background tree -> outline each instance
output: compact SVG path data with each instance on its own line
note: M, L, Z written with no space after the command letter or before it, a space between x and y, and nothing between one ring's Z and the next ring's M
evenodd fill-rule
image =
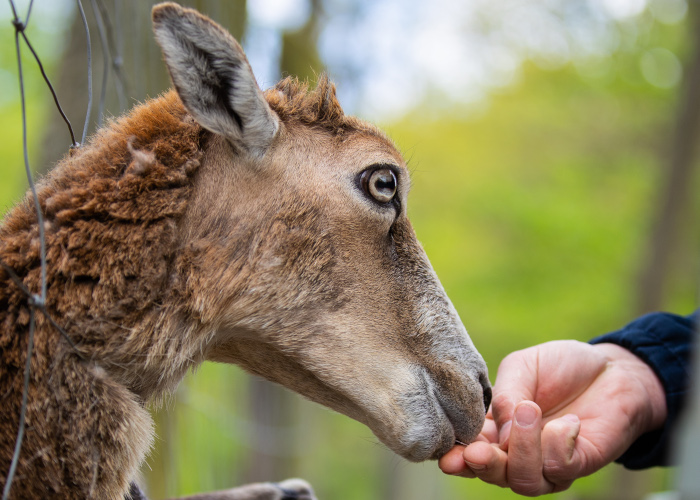
M683 84L678 94L676 118L668 138L668 144L660 161L661 170L659 191L657 195L657 209L649 235L647 255L641 266L641 276L639 288L639 311L644 312L658 310L665 305L672 275L697 271L697 267L688 269L688 256L683 254L692 242L692 237L683 237L695 233L700 221L697 211L693 209L693 197L697 164L697 147L700 136L700 5L692 1L689 5L689 44Z

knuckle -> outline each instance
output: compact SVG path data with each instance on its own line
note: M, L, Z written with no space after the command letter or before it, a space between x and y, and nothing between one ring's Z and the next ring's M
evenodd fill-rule
M519 358L521 355L520 351L513 351L506 355L501 362L501 364L507 364L511 363Z
M486 483L503 487L507 487L507 482L505 478L505 474L496 467L492 465L473 465L469 464L469 469L477 478Z
M568 482L558 483L560 484L555 484L552 490L552 493L557 493L562 492L568 490L573 483L573 481L566 481Z
M557 484L563 484L572 481L577 478L580 472L580 465L571 461L549 460L544 460L543 465L543 475L547 480Z
M518 474L508 474L508 482L510 487L514 492L524 496L537 496L551 492L552 486L542 475L540 471L527 471L523 470Z
M504 392L499 392L495 391L493 395L491 404L492 414L499 427L512 418L512 412L515 405L514 404L511 394Z
M500 408L511 403L511 395L505 392L496 391L493 392L492 403L495 409L496 407Z
M466 478L469 479L473 479L478 477L476 474L469 469L465 469L465 470L455 474L450 474L456 477Z
M482 476L477 474L478 479L486 483L503 488L507 488L508 486L507 482L503 478L499 477Z
M472 472L478 475L486 474L490 473L491 469L492 468L488 465L472 463L473 462L466 462L467 465Z

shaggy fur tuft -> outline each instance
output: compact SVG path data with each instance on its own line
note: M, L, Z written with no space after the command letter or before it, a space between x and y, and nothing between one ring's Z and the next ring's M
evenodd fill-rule
M265 96L269 105L285 123L296 122L306 125L324 129L336 135L340 135L350 132L367 132L388 140L387 136L378 128L368 123L351 116L345 115L336 95L336 89L334 84L325 73L320 75L315 88L311 89L309 84L291 76L287 77L265 92Z
M83 359L38 312L25 433L19 468L12 491L21 491L24 498L72 498L78 490L86 497L109 498L110 491L125 490L150 445L152 423L142 403L151 393L143 389L151 380L139 380L141 373L127 375L135 357L142 357L155 349L146 338L136 338L130 333L135 326L151 320L153 306L167 291L175 244L175 228L186 207L201 154L202 130L186 113L175 93L171 92L139 108L94 136L88 145L68 155L39 185L39 199L45 219L48 269L47 309L75 343ZM0 267L0 451L14 448L20 410L30 314L27 298ZM6 216L0 228L0 257L34 293L41 288L38 229L30 196ZM1 486L11 457L0 453ZM105 375L122 365L123 381Z

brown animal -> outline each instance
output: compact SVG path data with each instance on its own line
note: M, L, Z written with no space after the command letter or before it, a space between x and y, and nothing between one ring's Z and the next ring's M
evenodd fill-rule
M24 440L10 498L124 498L152 442L153 423L144 405L175 387L188 370L207 360L234 363L366 424L391 450L412 461L439 458L457 441L470 442L480 431L491 394L484 362L477 353L418 242L405 212L410 179L403 159L387 137L374 126L343 114L332 84L323 76L314 91L289 78L264 93L259 89L241 47L224 29L192 10L168 2L153 8L154 27L176 90L141 105L96 134L88 144L64 158L39 184L39 200L45 219L48 288L46 310L67 333L70 342L37 310ZM16 274L28 290L40 290L40 247L34 201L28 196L3 219L0 233L0 481L4 486L17 436L32 305L12 276ZM280 488L265 484L196 498L312 498L304 483L291 481Z

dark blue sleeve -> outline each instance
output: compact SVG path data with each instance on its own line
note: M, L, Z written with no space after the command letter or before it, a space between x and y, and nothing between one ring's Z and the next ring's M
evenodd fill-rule
M662 465L670 465L669 448L673 431L678 422L690 384L691 376L690 366L692 346L696 331L699 311L687 317L664 313L652 313L637 319L620 330L593 339L590 343L613 343L628 349L648 364L658 376L665 390L668 414L664 427L658 430L641 435L617 461L630 469L640 469Z

